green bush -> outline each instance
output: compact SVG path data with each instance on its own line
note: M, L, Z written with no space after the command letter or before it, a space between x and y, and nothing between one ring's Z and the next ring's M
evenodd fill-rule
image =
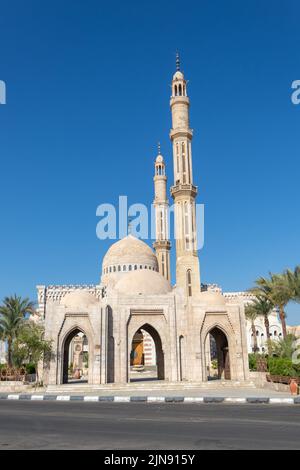
M300 367L292 363L292 360L287 358L275 357L270 357L268 360L268 369L270 374L273 375L290 376L288 377L296 376L300 376Z
M250 371L256 371L257 369L257 354L251 353L249 355L248 353L249 367Z
M30 363L29 363L25 365L27 375L28 374L32 374L36 373L36 368L34 364Z

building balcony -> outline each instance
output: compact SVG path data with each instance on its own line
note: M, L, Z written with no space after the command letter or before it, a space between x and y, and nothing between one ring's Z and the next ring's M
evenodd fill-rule
M170 191L173 198L174 198L180 195L186 195L191 196L195 198L197 194L198 190L197 186L190 184L178 183L170 188Z

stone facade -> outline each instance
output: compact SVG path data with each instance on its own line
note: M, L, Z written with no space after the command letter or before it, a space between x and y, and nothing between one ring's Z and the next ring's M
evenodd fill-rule
M254 323L256 330L258 353L267 353L267 340L266 331L264 323L264 319L261 317L257 317ZM283 338L282 331L282 326L278 316L278 312L275 307L269 316L270 338L272 340L277 340ZM224 292L223 294L229 301L239 299L245 306L253 301L254 297L250 292ZM253 346L254 346L252 329L250 320L246 320L247 345L248 349L248 353L253 352ZM209 290L216 292L222 292L222 290L219 286L215 285L209 285L205 287Z
M145 243L130 235L112 245L103 260L100 284L89 286L38 286L38 314L45 327L46 338L52 340L53 350L50 362L45 365L44 382L52 385L66 383L68 379L69 348L73 339L79 332L85 335L88 342L88 380L89 384L126 383L130 381L133 338L142 333L151 337L151 344L155 346L155 353L150 356L156 360L157 378L172 382L188 381L199 382L208 380L211 368L210 348L213 340L218 366L218 377L240 381L248 380L247 335L243 299L236 297L227 297L220 292L207 291L202 293L200 286L200 270L197 249L195 207L197 188L193 183L191 142L193 134L189 121L189 99L187 95L187 83L177 60L177 72L173 75L171 103L172 125L170 135L173 147L174 181L171 191L175 206L176 258L176 286L170 284L170 247L166 214L168 203L164 160L160 153L155 161L155 174L154 178L157 240L154 245L155 252ZM150 342L145 342L145 351L151 349Z

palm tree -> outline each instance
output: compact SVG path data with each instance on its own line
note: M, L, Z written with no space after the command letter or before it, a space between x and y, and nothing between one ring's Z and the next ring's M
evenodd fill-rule
M278 340L274 341L270 341L270 347L272 351L272 354L275 356L291 359L293 354L295 350L294 345L296 338L293 334L289 334L285 337L287 338L282 338Z
M15 295L13 296L4 298L2 307L0 305L0 334L2 338L7 341L8 351L8 364L11 368L12 364L12 352L13 342L17 336L19 330L23 320L25 319L27 315L34 313L34 306L36 305L27 298L23 299Z
M256 352L258 351L257 339L255 323L254 323L257 317L257 313L253 307L253 305L252 304L249 304L245 305L245 315L247 319L251 322L251 326L253 339L253 351Z
M266 331L267 342L268 352L270 355L270 349L269 345L270 337L270 333L269 316L274 307L274 306L266 297L262 296L255 296L251 305L252 309L255 311L257 316L262 316L264 319L264 323Z
M287 335L286 322L285 320L286 316L284 308L293 297L293 290L290 285L286 274L276 274L270 273L270 277L269 279L262 277L258 278L255 282L256 286L250 290L255 295L265 297L273 305L278 307L280 320L281 320L283 336L285 338Z
M288 283L292 291L292 300L297 301L295 302L300 302L300 265L299 265L295 267L294 272L289 269L286 270L284 274L285 274Z

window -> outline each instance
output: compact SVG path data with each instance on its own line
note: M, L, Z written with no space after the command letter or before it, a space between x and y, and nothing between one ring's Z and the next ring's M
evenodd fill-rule
M134 268L134 270L137 270L137 265L135 265Z
M179 162L179 145L177 141L176 146L176 153L177 169L177 173L181 172L180 171Z
M132 265L129 265L129 271L133 270L132 269Z
M121 271L121 267L122 266L118 265L118 271Z
M184 228L185 242L185 246L186 250L190 250L190 243L189 224L189 209L187 201L184 205Z
M190 268L187 272L187 284L188 296L191 297L192 295L192 282L191 275L191 271Z
M182 148L182 167L183 179L183 183L186 183L186 163L185 158L186 160L185 149L185 144L183 141L181 146Z
M126 271L126 267L127 266L123 265L123 271Z

